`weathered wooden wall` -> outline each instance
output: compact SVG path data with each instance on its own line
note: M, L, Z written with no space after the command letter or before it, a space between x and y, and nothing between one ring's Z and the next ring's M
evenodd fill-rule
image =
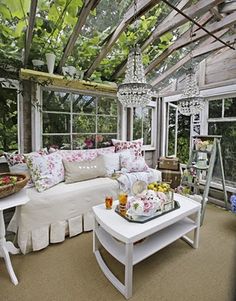
M207 89L221 87L229 85L236 84L236 51L231 49L222 49L212 54L212 55L207 58L201 61L198 67L196 72L199 84L200 89L204 90ZM185 76L182 76L177 79L174 79L172 83L168 86L162 89L159 96L166 96L181 93L184 87L185 83Z

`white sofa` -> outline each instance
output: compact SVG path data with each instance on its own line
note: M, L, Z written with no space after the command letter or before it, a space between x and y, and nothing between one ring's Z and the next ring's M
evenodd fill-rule
M97 178L70 184L66 184L62 182L42 192L37 192L36 188L28 188L27 192L30 200L27 204L17 208L15 213L8 227L8 230L17 233L17 242L23 254L33 251L37 251L46 247L51 243L56 243L64 241L66 235L72 237L84 231L91 231L93 226L92 207L103 202L106 195L111 195L115 200L120 190L120 183L114 179L108 177L104 178ZM146 182L161 181L161 173L156 170L150 169L149 172L144 172L146 175ZM134 173L129 175L134 181L139 179L137 175L142 173ZM130 182L130 177L127 181Z

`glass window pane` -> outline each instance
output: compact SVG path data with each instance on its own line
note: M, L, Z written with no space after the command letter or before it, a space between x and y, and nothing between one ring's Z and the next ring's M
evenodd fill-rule
M177 125L176 122L176 117L177 111L176 107L169 105L169 117L168 134L168 146L167 155L172 156L170 155L175 155L175 133Z
M104 97L100 97L98 100L98 114L111 115L117 115L117 100L113 98Z
M17 127L17 90L13 89L2 88L1 87L0 98L0 149L4 151L13 151L18 149L18 145L17 136L18 132Z
M73 108L72 109L74 113L81 113L96 114L96 97L94 96L76 94L72 94L72 104Z
M111 139L116 139L117 137L117 135L109 135L105 134L107 135L96 135L96 140L97 148L102 148L107 147L112 145L112 143Z
M117 131L117 118L115 117L108 117L98 116L97 119L98 120L97 129L98 133L116 133Z
M69 114L65 114L47 113L43 113L43 133L70 133L70 116Z
M215 123L209 123L209 126L208 131L209 135L222 135L221 146L223 162L224 169L226 181L227 181L229 185L234 186L235 186L236 178L236 122L219 122ZM215 164L215 168L214 171L213 176L219 180L221 180L221 175L219 167L219 164Z
M60 149L71 149L70 140L70 136L68 135L54 135L56 136L43 135L43 147L49 147L49 146Z
M219 100L213 100L209 101L209 118L221 118L222 116L222 101L221 99Z
M142 108L141 108L138 107L133 109L133 140L137 139L141 139L139 138L143 137L143 113Z
M77 134L72 136L72 145L73 149L88 149L95 148L96 146L95 135L88 135L86 134L84 135Z
M190 117L188 116L182 115L178 115L178 123L177 142L177 157L180 159L181 163L187 163L189 159L189 155L190 139Z
M153 109L149 107L146 108L134 108L133 111L133 139L138 139L142 137L143 137L144 141L144 145L151 145L152 141L152 111Z
M95 133L96 131L96 120L95 116L85 115L74 115L73 118L73 132L76 133Z
M71 108L70 109L71 103L70 93L61 92L53 91L43 91L43 111L53 111L66 112L70 112Z
M225 99L224 102L224 117L236 117L236 98L228 98L230 99Z
M143 133L144 145L151 145L152 141L151 142L152 134L152 109L150 108L147 108L143 109Z

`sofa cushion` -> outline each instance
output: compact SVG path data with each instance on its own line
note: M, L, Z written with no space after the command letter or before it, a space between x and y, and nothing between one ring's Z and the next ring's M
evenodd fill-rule
M30 170L31 176L35 184L36 189L40 192L41 192L63 181L64 179L64 169L61 156L58 152L54 152L54 153L47 155L42 155L40 156L33 153L29 154L26 158L27 164Z
M114 172L115 171L119 171L120 169L120 153L106 153L108 154L103 154L102 157L103 157L106 171L106 176L111 176Z
M115 147L115 151L117 152L121 152L125 150L132 149L134 150L136 156L142 156L141 147L142 149L143 142L143 138L139 139L131 141L125 141L114 139L112 139L112 142Z
M102 156L99 156L95 158L96 159L77 162L78 161L73 162L67 161L63 159L63 162L65 170L65 183L72 183L91 179L99 177L104 177L106 173L105 167L104 160Z
M121 171L130 173L131 172L140 172L147 171L149 168L145 161L144 157L140 156L135 156L134 152L131 151L121 152L120 155Z

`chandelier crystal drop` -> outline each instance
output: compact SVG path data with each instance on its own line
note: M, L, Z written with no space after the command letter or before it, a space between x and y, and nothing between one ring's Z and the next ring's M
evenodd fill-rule
M152 86L147 83L144 72L144 68L142 62L142 56L140 46L136 45L131 51L128 57L126 73L125 74L125 78L122 84L119 85L117 95L119 100L123 106L128 107L144 107L151 101L152 95Z
M186 76L184 91L181 97L181 98L178 102L178 108L179 112L183 115L188 115L186 116L194 115L198 113L203 109L205 104L205 100L204 98L200 96L199 89L196 78L195 73L194 73L192 68L190 68L189 72Z

